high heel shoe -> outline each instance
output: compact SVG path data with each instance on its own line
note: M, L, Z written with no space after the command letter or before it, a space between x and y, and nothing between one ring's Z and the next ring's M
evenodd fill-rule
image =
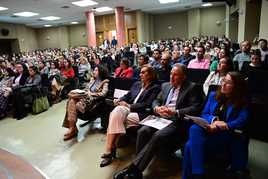
M103 158L103 159L100 164L100 167L104 167L112 163L112 160L116 158L116 149L114 149L110 152L112 153L106 154L102 154L101 158Z
M63 140L66 141L71 139L77 136L78 130L76 129L68 133L64 134L64 136Z
M111 158L109 157L116 158L116 148L113 148L111 152L107 154L108 153L105 153L101 155L101 158L105 158L103 159L107 158Z

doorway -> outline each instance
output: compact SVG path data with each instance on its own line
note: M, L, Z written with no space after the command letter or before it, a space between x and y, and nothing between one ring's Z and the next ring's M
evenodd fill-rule
M101 46L103 44L104 38L104 32L97 32L96 35L97 46Z
M14 53L19 53L19 44L17 39L0 39L0 55L5 54L12 55Z
M136 43L137 41L137 32L136 28L130 28L132 29L128 29L128 43Z

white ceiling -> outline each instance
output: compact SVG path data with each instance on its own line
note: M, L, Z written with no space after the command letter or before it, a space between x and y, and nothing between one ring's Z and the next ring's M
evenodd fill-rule
M0 22L18 23L25 24L32 27L42 27L46 24L59 25L69 24L73 21L77 21L81 23L85 23L85 17L84 12L91 9L104 6L108 6L112 8L119 6L125 6L126 11L139 10L150 13L162 13L179 11L191 8L201 7L202 0L181 0L177 3L167 4L160 4L158 0L95 0L99 5L84 7L79 7L70 3L78 0L0 0L0 6L10 8L4 11L0 11ZM17 12L21 12L26 11L34 12L39 14L38 16L28 17L14 17L13 14ZM52 21L43 21L39 19L46 16L57 16L62 18L60 20ZM96 15L110 14L113 13L112 11L104 13L96 13ZM61 7L63 6L70 6L66 9ZM223 3L221 3L214 4L219 5Z

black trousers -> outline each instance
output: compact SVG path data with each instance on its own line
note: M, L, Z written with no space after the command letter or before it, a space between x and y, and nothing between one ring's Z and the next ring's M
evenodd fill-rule
M144 171L151 161L155 155L156 154L164 150L167 151L174 151L181 143L185 143L185 142L188 137L187 133L189 128L188 124L183 122L177 123L173 122L168 126L161 130L158 130L154 128L146 126L144 126L138 130L136 146L136 156L133 162L133 163L140 171Z

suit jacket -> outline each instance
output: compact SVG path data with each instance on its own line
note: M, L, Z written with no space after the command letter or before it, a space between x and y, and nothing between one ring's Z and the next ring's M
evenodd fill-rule
M183 118L185 114L194 115L196 115L200 113L202 107L202 103L204 98L203 96L202 89L200 88L194 83L188 81L184 81L179 91L178 97L176 103L176 110L179 110L179 116L175 116L171 118L171 120L178 121L178 117ZM152 105L153 109L157 106L160 106L165 105L167 99L170 91L172 88L171 84L168 82L162 84L161 91L158 96L156 100L155 99Z
M244 107L240 109L236 109L233 105L229 104L227 107L226 122L230 130L231 129L243 129L243 127L247 124L249 113L247 108L245 107ZM213 115L218 105L218 103L216 99L215 100L216 92L211 92L209 96L208 100L202 112L201 117L205 119L210 123L211 123L216 116L214 115Z
M124 101L130 104L130 111L133 112L137 112L139 116L139 119L142 119L146 117L151 113L149 109L151 109L151 106L153 101L156 97L160 91L160 87L158 84L152 83L142 92L138 99L136 103L134 105L133 103L135 99L139 93L142 87L142 82L138 81L132 85L132 86L129 92L121 98L120 97L120 101Z

